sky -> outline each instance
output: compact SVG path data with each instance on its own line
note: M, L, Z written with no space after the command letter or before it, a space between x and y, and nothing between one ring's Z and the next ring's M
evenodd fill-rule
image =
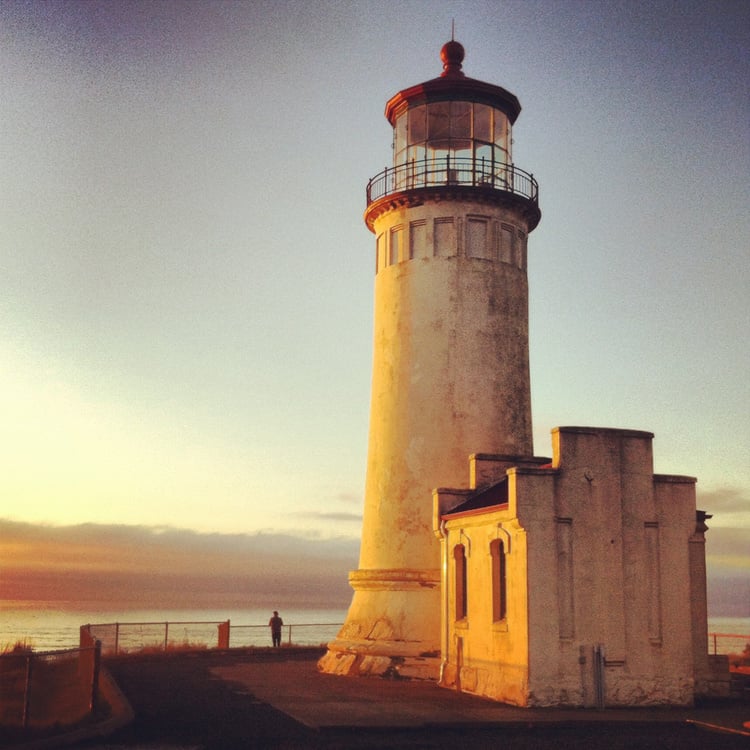
M712 514L707 549L714 607L739 599L741 613L750 617L750 387L749 383L750 247L750 7L745 1L589 0L338 2L1 2L0 6L0 566L0 595L11 599L11 575L35 558L46 570L69 539L68 569L91 574L90 560L107 560L110 572L129 570L124 557L105 553L113 535L145 553L138 570L162 564L165 540L185 554L204 544L228 567L281 550L275 569L293 574L303 560L340 568L342 579L355 566L362 511L372 351L374 239L363 223L366 181L391 163L391 131L382 110L393 93L440 74L439 50L452 33L466 47L465 74L506 87L524 107L514 129L514 162L539 180L542 222L529 238L530 330L535 453L550 456L550 430L557 425L589 425L654 431L655 472L697 476L698 505ZM176 555L169 565L197 574Z

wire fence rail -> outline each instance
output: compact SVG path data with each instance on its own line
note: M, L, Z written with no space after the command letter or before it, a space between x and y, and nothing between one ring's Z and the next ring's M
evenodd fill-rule
M341 628L343 623L297 623L282 626L282 645L293 646L316 646L325 644L334 639ZM268 626L258 625L229 625L230 632L227 647L247 647L267 645L270 638L270 630Z
M714 655L721 654L741 654L746 651L750 652L750 634L734 634L713 632L709 634L709 653Z
M170 621L148 622L124 622L89 624L81 626L81 637L92 638L100 641L104 655L120 655L134 652L193 650L214 648L223 649L271 646L271 633L269 625L233 625L230 620L222 621ZM341 623L295 623L283 625L282 641L285 646L316 646L324 644L333 639L341 627Z
M217 648L223 649L271 646L270 626L258 624L232 624L230 620L222 621L176 621L100 623L81 626L81 631L90 640L99 640L105 655L120 655L134 652L182 650ZM283 625L282 644L288 646L316 646L325 644L334 639L343 623L293 623ZM708 639L708 651L712 654L741 654L750 644L750 634L741 634L710 632ZM85 643L82 634L81 647Z

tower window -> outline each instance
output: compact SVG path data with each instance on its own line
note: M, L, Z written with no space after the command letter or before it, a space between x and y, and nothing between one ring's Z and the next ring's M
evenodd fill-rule
M398 227L391 230L390 237L390 257L389 264L392 265L399 263L402 232L402 227Z
M501 226L500 253L500 261L511 264L515 262L515 254L514 229L511 225L503 224Z
M385 241L385 234L381 234L377 236L376 245L376 266L375 270L376 274L380 270L386 266Z
M506 619L507 615L507 583L505 546L502 540L497 539L492 541L490 548L492 571L492 599L493 621L497 622Z
M454 257L457 253L457 246L454 220L451 216L450 218L439 218L435 219L434 228L434 255L437 257Z
M426 221L422 219L417 221L411 222L409 230L409 259L425 257L427 255L426 238Z
M467 618L467 571L465 546L460 544L454 547L455 589L455 620L461 620Z
M488 221L483 218L478 218L468 217L466 224L466 253L468 257L479 258L493 260L493 248L489 242L488 231Z

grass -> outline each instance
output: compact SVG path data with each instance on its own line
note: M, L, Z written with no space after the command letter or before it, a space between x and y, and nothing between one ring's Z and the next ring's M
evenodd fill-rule
M750 644L749 642L741 653L732 653L728 655L729 662L731 668L750 667Z
M145 643L141 646L130 648L125 648L121 647L117 650L119 655L125 655L130 653L135 654L175 653L191 651L201 651L208 650L208 644L201 642L196 642L186 639L180 642L174 641L169 641L165 649L164 641L157 641L149 643Z
M8 643L4 645L0 651L0 655L15 654L27 654L33 651L33 642L26 639L20 639L12 643Z

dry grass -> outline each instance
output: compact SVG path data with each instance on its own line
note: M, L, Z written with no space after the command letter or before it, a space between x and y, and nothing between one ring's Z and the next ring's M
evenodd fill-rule
M118 651L119 655L136 654L175 653L193 651L203 651L208 650L208 644L201 642L192 642L186 639L180 642L169 641L165 649L164 641L157 642L145 643L141 646L126 649L121 647Z
M750 667L750 644L749 642L741 653L730 653L728 657L731 668Z
M33 642L26 639L20 639L13 643L7 643L0 650L0 655L15 654L27 654L33 651Z

